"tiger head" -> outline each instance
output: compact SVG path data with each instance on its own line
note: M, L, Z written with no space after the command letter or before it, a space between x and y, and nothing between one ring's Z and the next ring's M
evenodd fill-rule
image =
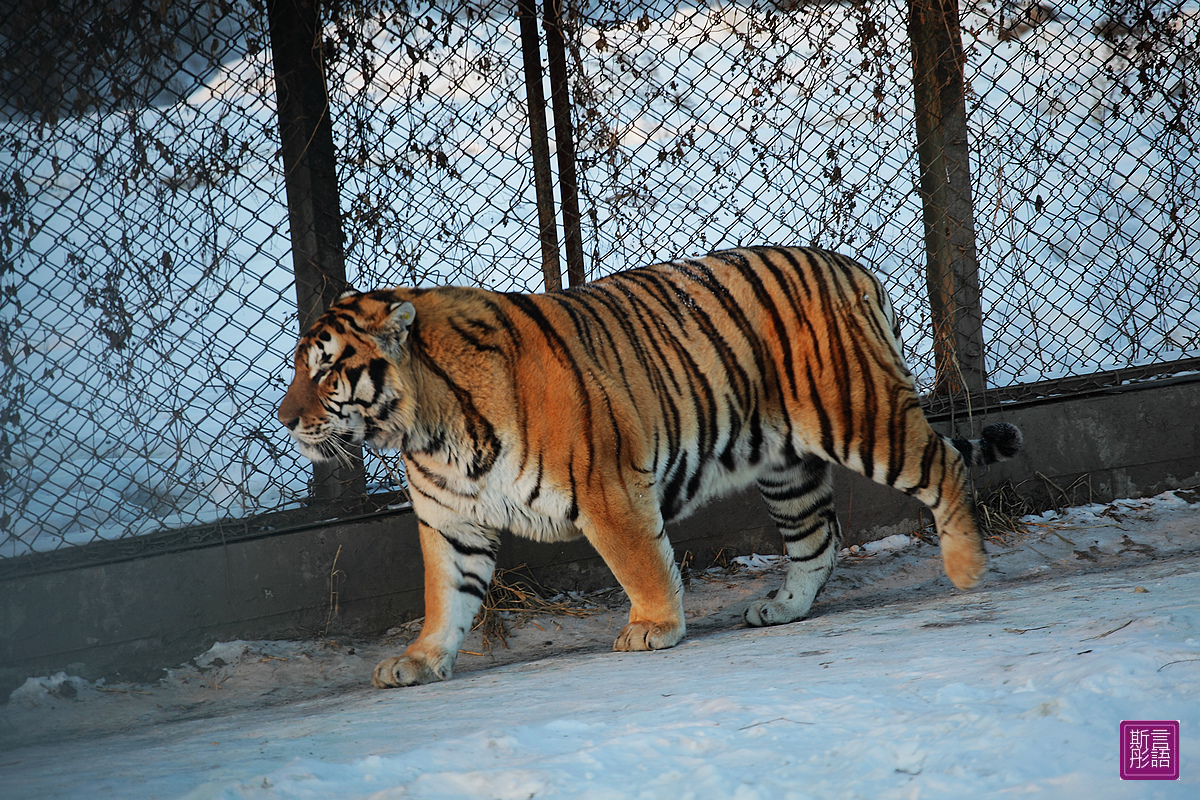
M409 333L415 316L415 307L392 290L382 290L367 293L349 292L342 295L300 339L295 354L295 376L279 408L278 419L288 429L300 452L314 461L345 458L349 447L366 443L381 447L396 447L413 412L412 392L406 389Z

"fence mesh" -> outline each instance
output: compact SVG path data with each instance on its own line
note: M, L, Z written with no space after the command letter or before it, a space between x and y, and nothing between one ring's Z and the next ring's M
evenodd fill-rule
M308 497L310 469L295 456L273 414L288 376L297 323L265 9L250 1L171 4L67 2L47 11L37 0L16 0L0 16L0 290L2 557L297 507ZM903 319L908 357L924 389L933 375L905 4L894 0L835 3L685 4L566 1L563 18L588 278L647 262L751 242L813 244L853 253L882 273ZM990 382L994 386L1182 358L1200 352L1200 198L1196 92L1200 66L1200 5L1194 0L1140 3L968 3L962 6L975 211ZM343 3L327 6L323 47L337 150L348 270L355 285L465 283L536 292L542 283L519 28L512 3L450 3ZM396 464L369 453L369 486L393 486Z
M1093 4L974 7L964 17L971 80L976 223L980 242L991 367L1001 382L1030 381L1112 365L1166 360L1200 348L1200 161L1195 154L1200 138L1200 10L1195 2L1108 2Z
M306 490L305 468L276 435L270 412L296 332L285 206L275 152L278 147L271 80L259 16L251 7L163 4L163 13L134 4L68 3L51 12L35 0L21 1L2 24L5 97L0 124L5 192L0 198L5 302L0 330L3 359L3 556L109 539L278 507Z

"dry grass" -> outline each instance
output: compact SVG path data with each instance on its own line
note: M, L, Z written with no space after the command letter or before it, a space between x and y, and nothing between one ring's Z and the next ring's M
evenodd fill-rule
M316 637L324 639L328 634L334 619L338 616L339 610L340 586L345 577L344 571L338 568L337 563L343 547L339 544L329 572L329 598L327 616L325 624Z
M474 621L472 630L480 630L482 637L482 646L485 652L490 652L496 642L507 649L510 630L530 623L541 629L533 618L541 616L564 617L588 617L595 613L598 607L593 595L568 595L541 585L530 575L526 566L522 565L511 569L497 569L490 584L483 604Z
M976 507L982 535L988 541L1001 546L1009 546L1029 533L1028 525L1020 519L1034 511L1033 507L1027 499L1019 493L1016 486L1010 481L1005 481L989 493L986 497L981 497L976 491Z
M1046 527L1035 523L1022 522L1022 517L1039 512L1045 505L1036 506L1010 481L1006 481L982 498L976 492L976 506L982 533L988 541L1004 546L1008 546L1030 534L1033 527ZM1064 487L1038 471L1035 475L1042 486L1051 507L1061 513L1068 507L1095 502L1090 473L1082 475Z
M974 494L976 515L982 537L989 542L1002 546L1009 546L1029 534L1029 525L1020 519L1033 512L1033 506L1020 494L1012 483L1007 481L984 496L977 490ZM925 507L919 510L919 528L911 534L928 545L938 546L940 539L931 513Z
M679 567L684 587L689 589L693 580L698 578L707 582L731 585L714 574L714 570L718 570L727 577L732 575L740 569L739 565L731 559L735 556L732 551L724 547L710 548L706 566L697 566L696 554L689 550L685 551L684 555L680 562Z
M481 631L483 653L460 651L474 655L483 655L491 651L497 642L504 648L508 647L507 639L513 629L529 624L543 630L536 617L570 617L585 618L619 604L624 600L623 590L617 587L586 593L564 593L541 585L530 575L526 564L510 569L500 568L496 570L482 605L473 622L471 630ZM423 616L390 628L383 642L389 646L400 644L407 645L419 635L424 622Z
M974 491L974 502L981 535L988 541L1001 546L1010 546L1030 533L1030 525L1022 521L1022 517L1034 513L1035 508L1011 481L1006 481L984 495L978 491ZM938 546L939 538L932 516L927 509L922 508L920 514L920 528L912 534L927 544Z
M1090 474L1083 474L1065 488L1061 487L1054 481L1040 472L1035 472L1036 477L1042 481L1053 508L1060 513L1068 507L1094 502L1094 495L1092 487Z

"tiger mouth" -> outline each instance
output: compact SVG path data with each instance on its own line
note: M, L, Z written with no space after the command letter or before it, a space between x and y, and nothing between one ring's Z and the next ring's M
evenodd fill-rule
M297 448L302 455L315 463L334 461L343 461L350 457L354 448L359 448L363 443L362 436L349 436L338 433L331 433L318 441L305 441L293 435L293 439Z

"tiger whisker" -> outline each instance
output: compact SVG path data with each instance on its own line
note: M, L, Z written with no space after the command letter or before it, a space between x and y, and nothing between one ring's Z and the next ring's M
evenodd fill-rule
M339 435L335 434L328 441L331 453L340 466L350 468L356 465L357 459L356 455L353 450L353 445L346 439Z

